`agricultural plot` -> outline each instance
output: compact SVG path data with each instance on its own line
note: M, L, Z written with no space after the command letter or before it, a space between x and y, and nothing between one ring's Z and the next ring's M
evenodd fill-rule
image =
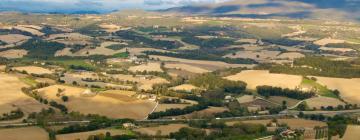
M23 57L26 55L27 55L28 52L26 50L18 49L10 49L12 50L8 50L0 52L0 57L2 57L10 59L22 58Z
M154 112L166 111L168 109L173 109L177 108L182 109L186 107L191 106L191 104L159 104L155 110Z
M128 96L130 91L120 91L122 90L109 91L102 93L94 93L82 88L60 85L54 85L49 87L43 88L38 90L41 96L49 100L53 100L59 103L63 104L71 111L78 111L85 114L98 114L110 117L111 118L123 118L142 119L146 118L149 113L154 109L156 103L148 100L143 100ZM61 100L61 96L69 96L69 102L64 102ZM62 90L59 97L58 89ZM134 98L133 101L129 99Z
M305 100L306 103L310 109L316 108L317 109L321 109L321 107L325 107L325 108L329 106L331 106L335 108L339 105L343 105L342 106L346 105L346 104L338 99L334 98L326 97L316 97L312 98Z
M115 74L117 75L111 75L111 77L124 81L129 81L137 83L139 89L147 90L151 90L153 85L158 84L164 84L169 82L165 79L158 77L154 76L138 75L135 76L131 75Z
M68 45L75 45L73 44L84 45L91 44L90 39L91 41L92 37L85 35L83 35L79 33L64 33L62 34L53 34L49 36L49 37L45 39L49 41L54 41Z
M224 78L226 79L234 81L243 81L247 83L247 88L252 89L256 89L257 86L267 85L270 86L286 88L294 89L301 84L302 78L301 76L282 74L273 74L268 72L270 71L258 70L247 70L241 72L237 74L226 77Z
M5 71L6 67L6 65L0 65L0 72L3 71Z
M240 64L230 64L223 62L219 61L215 61L197 60L185 59L170 57L164 56L150 55L149 57L154 59L157 60L172 62L176 62L189 65L195 66L210 70L212 71L220 69L229 68L244 67L251 68L255 66L256 65Z
M14 26L13 28L18 30L30 33L33 35L37 36L41 36L46 35L38 30L40 29L36 29L32 27L34 26L18 25L20 26Z
M20 71L20 72L25 71L30 74L35 74L39 75L46 74L50 74L54 73L50 70L45 68L34 66L24 66L22 67L14 67L13 70Z
M161 64L159 63L154 62L151 62L143 64L137 66L133 66L128 69L129 71L136 72L143 72L145 71L150 72L154 71L152 72L163 72L163 70L161 68Z
M339 98L332 92L334 91L332 91L325 86L320 84L317 82L313 80L307 78L303 78L303 80L300 86L300 88L304 91L314 91L318 94L322 96L335 98Z
M0 134L1 138L0 139L7 140L47 140L49 139L48 134L45 130L39 127L26 127L22 128L14 128L0 129Z
M150 135L154 135L158 134L159 131L161 136L162 135L165 136L171 134L169 133L178 132L181 128L185 127L189 127L188 125L184 124L171 124L167 125L163 125L151 127L146 127L134 129L135 132L138 132L142 134Z
M228 54L223 57L232 58L247 58L252 59L258 61L268 61L272 59L274 59L282 52L278 51L272 51L263 50L259 51L240 51L234 54Z
M302 58L306 56L305 55L297 52L286 52L288 53L283 53L277 56L276 58L279 59L286 59L293 60L298 58Z
M109 129L103 129L99 130L86 132L73 133L69 134L65 134L57 135L56 138L58 140L87 140L89 136L94 135L103 134L105 135L108 131L112 136L117 135L121 135L126 134L126 132L125 130Z
M356 125L348 125L345 132L344 136L341 138L344 140L355 140L359 139L360 135L360 126Z
M334 44L341 43L345 43L345 40L334 39L330 38L323 38L325 39L321 39L314 42L314 44L321 46L324 46L328 44Z
M19 34L10 34L6 35L0 35L0 40L7 43L7 44L11 44L18 43L18 42L25 41L31 38L31 37Z
M121 28L122 27L114 24L100 24L99 27L103 29L105 31L109 33L111 33L119 31Z
M320 77L315 77L317 78L317 82L326 87L332 90L334 90L336 89L340 91L340 95L344 100L348 102L353 103L359 104L360 102L360 95L359 97L360 90L360 86L357 85L360 85L360 79L358 78L351 79L339 78Z
M201 73L199 74L204 73L210 72L212 71L203 68L192 65L179 63L166 63L165 66L165 68L174 69L182 70L194 73Z
M116 89L125 89L127 90L132 89L132 85L118 84L109 83L101 81L87 81L83 79L95 79L102 78L96 75L92 75L91 73L86 73L82 72L84 73L66 73L65 72L64 77L59 78L62 80L67 84L73 84L75 81L77 85L89 87L98 87L103 88L110 87ZM101 77L104 78L106 77Z
M223 111L228 111L228 109L224 107L210 107L208 108L200 111L196 111L192 113L184 115L169 117L170 118L185 118L189 119L204 118L213 117L213 114L218 113L225 112Z
M288 107L292 107L296 105L296 104L300 102L300 100L293 99L285 97L279 96L271 96L267 99L271 102L273 102L277 104L282 105L284 101L286 102L286 106Z
M19 108L25 113L28 114L34 112L38 112L42 110L40 109L47 108L49 107L45 105L40 103L34 99L28 96L22 92L21 88L26 87L28 86L13 75L5 74L0 74L0 114L7 113L8 113Z
M280 124L284 123L289 125L288 126L292 129L310 128L313 128L317 126L323 127L321 126L326 126L328 125L324 122L310 120L300 119L277 119L278 123ZM232 121L226 122L227 125L231 125L230 126L240 122L243 123L257 124L261 124L266 126L272 120L268 119L265 119L267 120L257 120L239 121Z
M174 87L169 88L172 90L179 91L184 91L191 92L193 90L199 89L199 88L193 85L189 84L181 84L183 85L179 85Z

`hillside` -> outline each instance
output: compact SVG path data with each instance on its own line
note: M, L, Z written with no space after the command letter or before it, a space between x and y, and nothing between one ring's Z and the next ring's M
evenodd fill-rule
M297 18L321 19L354 20L358 20L357 16L360 11L360 1L356 0L315 0L317 1L311 0L254 0L250 1L246 0L232 0L227 2L215 4L201 5L188 6L172 8L162 11L165 12L173 12L189 14L211 15L216 16L246 17L255 18Z

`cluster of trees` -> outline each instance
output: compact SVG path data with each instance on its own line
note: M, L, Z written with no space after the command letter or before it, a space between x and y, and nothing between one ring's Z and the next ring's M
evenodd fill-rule
M268 67L269 68L271 72L278 73L284 73L298 75L309 75L320 76L331 77L352 78L356 78L360 77L360 68L356 66L353 66L351 62L345 61L335 61L322 57L317 57L313 56L315 57L308 57L297 59L294 62L294 67L289 66L285 65L276 65ZM305 66L307 67L302 67Z
M215 48L226 47L230 45L234 44L234 40L225 38L217 38L203 39L196 37L192 36L182 37L182 41L187 43L192 44L199 46L203 48L208 48L213 49Z
M62 112L66 114L68 113L68 111L67 107L54 101L50 101L49 105L53 107L57 108Z
M49 57L53 57L56 52L65 48L65 45L60 43L54 42L45 41L40 39L31 39L27 41L19 46L15 47L17 49L24 49L28 51L27 57L45 59Z
M339 110L347 110L354 109L358 109L358 105L356 104L348 104L344 105L340 105L333 107L335 106L330 106L324 107L326 106L321 106L321 108L319 109L324 110L330 111Z
M131 40L137 43L142 43L149 46L153 48L164 49L176 49L183 46L184 45L177 41L158 40L154 40L141 35L135 32L131 31L118 31L120 32L116 32L116 36L117 35L124 39Z
M299 45L305 43L304 41L294 40L289 39L285 38L274 38L272 39L268 38L266 39L262 39L263 42L267 42L268 43L280 45L285 46L294 46Z
M267 98L271 96L282 96L295 99L302 100L310 98L315 96L316 95L315 93L310 91L311 92L306 92L298 90L294 90L286 88L284 89L279 87L265 86L258 86L257 89L257 93L261 95L266 97Z
M189 123L189 125L194 128L183 128L178 131L179 132L172 133L170 134L170 138L179 139L198 140L202 140L229 139L254 139L265 136L268 134L266 127L264 125L256 124L247 124L239 123L232 126L228 126L223 123L225 122L217 122L199 121L194 121ZM204 129L205 128L209 128L213 130L210 134L207 134Z
M177 104L184 103L180 100L182 99L174 98L163 98L159 100L159 103L166 104Z
M0 121L9 120L19 119L23 117L24 115L24 113L20 110L22 109L16 109L18 110L14 110L9 113L5 113L1 116L0 117Z
M157 119L162 117L171 116L175 116L187 114L191 113L195 111L198 111L206 109L210 104L205 102L201 102L201 103L192 106L188 106L182 109L178 108L174 108L168 109L165 111L155 112L151 113L148 117L150 119Z
M81 70L90 71L94 71L94 68L93 67L89 67L81 65L70 65L69 68L75 70Z
M92 135L87 138L87 140L129 140L136 139L139 138L135 135L128 135L126 134L122 135L118 135L112 136L110 132L106 132L105 134Z
M0 40L0 46L3 45L7 45L7 43Z
M86 47L85 45L77 45L79 44L71 46L70 52L75 53Z
M127 119L110 119L106 117L102 116L93 116L93 117L89 124L79 125L81 124L76 124L65 127L57 132L59 134L65 134L79 132L83 132L96 130L109 127L116 124L117 125L121 125L125 123L133 123L134 121L135 120Z
M342 115L336 115L332 117L321 115L323 114L315 114L307 115L302 112L300 112L298 116L301 118L310 119L312 120L323 121L327 122L328 128L329 137L338 135L341 137L343 136L346 130L347 125L352 124L358 124L357 118L354 118Z
M114 50L120 50L127 47L127 45L121 44L115 44L111 45L106 47L106 48Z
M233 81L227 80L219 76L212 73L207 73L191 78L189 81L189 83L198 87L199 87L210 90L215 90L219 89L223 91L224 92L238 94L243 93L241 92L245 91L247 85L245 82L239 81Z

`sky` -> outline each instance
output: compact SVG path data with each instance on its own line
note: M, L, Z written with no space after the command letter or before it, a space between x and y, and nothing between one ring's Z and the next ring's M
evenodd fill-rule
M133 9L155 10L188 5L210 3L217 3L227 1L225 0L0 0L0 11L10 11L33 12L61 12L68 13L66 12L87 11L108 12L116 10Z

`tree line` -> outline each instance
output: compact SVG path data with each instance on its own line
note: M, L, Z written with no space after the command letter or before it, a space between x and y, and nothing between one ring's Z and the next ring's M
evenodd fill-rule
M295 99L302 100L314 97L317 94L311 91L307 92L306 91L294 90L286 88L284 89L279 87L265 86L259 86L255 89L257 89L257 93L267 98L271 96L281 96Z

